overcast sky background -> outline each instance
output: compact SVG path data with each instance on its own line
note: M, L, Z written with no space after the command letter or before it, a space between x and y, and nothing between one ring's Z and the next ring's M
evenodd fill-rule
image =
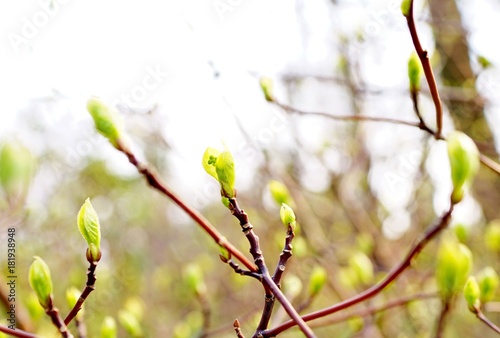
M159 108L158 126L173 145L173 186L183 195L206 195L208 178L201 173L200 157L207 145L218 146L223 139L235 153L237 159L251 172L252 165L238 153L245 141L235 122L235 116L245 125L245 129L259 142L286 143L290 140L290 128L277 110L265 102L258 86L257 78L262 75L273 77L289 72L318 74L326 68L334 69L337 56L332 47L338 43L340 33L353 37L360 31L366 41L362 46L362 68L367 84L379 88L407 88L406 61L412 48L403 17L399 14L399 1L338 1L344 5L332 7L327 1L200 0L154 1L41 0L35 1L2 2L4 8L0 12L0 89L2 100L0 116L0 139L21 134L16 119L20 112L37 106L37 102L54 99L58 103L38 112L52 128L53 142L64 144L64 138L76 137L74 127L89 126L85 105L89 96L96 95L111 103L130 103L138 112L157 103ZM497 43L500 20L500 4L496 1L463 1L466 7L465 19L474 51L489 58L496 65L500 64L500 50ZM483 74L479 82L486 96L494 103L488 110L488 119L500 123L496 89L500 87L500 79L495 69ZM402 213L409 188L397 187L403 190L396 195L389 189L382 189L381 195L388 208L395 210L393 224L409 223L408 214ZM321 120L304 120L295 131L304 136L305 144L313 149L319 146L325 136ZM399 113L390 97L367 108L367 114L394 117ZM108 156L114 156L115 167L123 174L132 174L133 170L113 149L98 146ZM375 133L371 152L387 155L387 138ZM429 26L420 21L419 28L424 46L432 52L432 41ZM436 211L444 209L449 187L445 184L436 195ZM311 110L322 108L322 100L308 97L298 101ZM322 190L321 175L311 169L310 190ZM444 147L436 146L437 167L443 167ZM249 173L241 169L241 189L248 188L252 182L244 179ZM471 201L462 219L474 219L474 207ZM347 105L339 99L338 110L328 112L343 114ZM373 169L381 174L388 171L385 163ZM408 135L408 129L397 129L401 136ZM432 106L423 102L424 107L432 114ZM277 86L278 95L285 95L283 88ZM69 154L74 150L62 147L62 151ZM30 135L23 135L22 139L30 140ZM417 1L417 10L423 4Z

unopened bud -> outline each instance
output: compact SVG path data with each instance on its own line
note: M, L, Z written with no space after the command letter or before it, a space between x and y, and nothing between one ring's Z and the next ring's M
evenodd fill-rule
M470 311L474 313L476 313L481 304L480 297L480 288L478 283L475 277L471 276L471 278L470 276L465 284L463 292L464 292L464 296L466 300Z
M49 308L52 296L52 283L51 276L49 268L45 262L38 256L34 256L34 260L30 267L29 272L29 283L31 287L34 291L37 297L40 304L43 308L47 310Z
M443 299L446 301L450 299L457 293L461 291L471 269L472 265L472 253L465 245L449 239L444 239L441 243L437 253L436 278L439 290Z
M326 270L322 267L320 266L316 266L313 270L310 277L309 282L309 293L311 296L315 296L319 293L326 283L327 279L327 274Z
M282 205L280 209L280 216L282 223L286 226L290 225L292 228L292 230L294 230L296 225L296 218L294 212L291 207L284 203L282 203Z
M98 262L101 257L100 242L101 240L100 225L97 213L90 202L89 198L87 198L79 211L77 219L77 223L79 230L83 237L87 242L88 246L87 255L87 259L91 262Z
M104 136L109 140L111 144L117 148L121 138L122 121L118 113L109 107L102 101L97 98L93 97L88 100L87 106L87 110L91 115L94 121L97 130L100 134Z
M495 270L491 267L485 267L477 276L477 278L481 292L480 296L481 300L481 303L485 303L491 301L494 297L496 292L499 285L499 277Z

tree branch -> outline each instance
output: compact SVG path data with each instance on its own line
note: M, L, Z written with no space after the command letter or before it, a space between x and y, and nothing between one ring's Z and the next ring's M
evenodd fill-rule
M26 338L36 338L39 337L34 334L18 329L11 329L8 327L0 324L0 332L2 332L10 335L15 337Z
M82 308L83 304L88 296L95 288L95 284L96 280L95 271L97 266L97 262L89 262L90 264L87 273L87 279L86 286L84 290L76 303L73 308L70 312L66 317L64 321L65 324L68 325Z
M437 236L449 224L453 210L453 205L451 205L448 211L442 215L438 223L430 228L419 241L415 244L411 250L400 264L393 268L391 272L381 281L363 292L357 295L332 306L306 315L302 317L305 321L317 319L337 312L347 308L371 298L378 294L386 287L394 281L410 266L413 259L423 250L427 243ZM262 332L263 337L273 337L294 326L296 324L290 320L272 329Z

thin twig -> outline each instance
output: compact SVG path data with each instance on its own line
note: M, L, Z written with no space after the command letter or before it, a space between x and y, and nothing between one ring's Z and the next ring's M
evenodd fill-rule
M445 325L447 318L448 318L452 308L452 300L448 300L443 302L441 311L438 320L436 331L436 338L442 338L444 333Z
M48 307L45 312L50 318L52 322L57 328L61 335L65 338L73 338L73 336L69 330L67 326L60 316L59 314L59 310L55 307L54 308L52 296L49 297L49 302Z
M431 227L417 243L413 247L401 263L392 269L384 279L370 288L359 294L332 306L326 308L306 315L301 318L307 321L317 319L337 312L362 302L373 297L382 291L386 287L394 281L410 266L413 259L423 250L427 243L437 236L449 224L453 210L453 205L451 205L448 211L443 214L437 224ZM272 329L262 332L263 337L273 337L295 325L293 321L288 321Z
M89 262L89 267L87 271L87 279L86 286L76 303L70 312L66 317L64 321L65 324L68 325L82 308L83 304L88 296L95 288L96 277L95 272L97 266L97 262Z
M422 48L416 28L414 18L413 9L413 5L414 1L412 0L410 2L410 7L408 15L406 15L407 22L410 33L415 49L423 67L424 72L435 107L436 113L436 120L437 130L435 134L436 139L441 138L443 113L442 104L437 87L436 81L433 72L430 62L429 56L427 51Z
M253 230L253 227L249 220L248 216L244 210L240 208L235 198L228 198L229 202L229 207L233 216L237 218L244 233L250 245L250 251L255 263L258 267L263 279L263 284L266 291L266 295L269 295L269 290L281 304L292 320L294 324L298 325L301 330L308 338L315 337L315 335L305 322L300 316L279 288L275 283L270 275L267 267L260 247L259 238ZM257 337L261 334L257 330L252 337Z
M0 332L2 332L10 335L15 337L26 338L36 338L39 337L34 334L24 331L20 329L12 329L6 326L0 324Z
M311 324L310 326L315 328L318 327L322 327L339 323L344 322L352 318L359 317L365 317L369 316L394 308L404 306L412 302L417 301L438 297L436 293L419 293L414 295L408 296L398 299L392 300L383 305L375 306L371 306L360 310L356 312L348 313L342 315L335 318L330 318L323 321Z
M200 226L206 231L218 245L222 246L230 252L232 256L236 257L246 268L252 271L258 271L257 267L226 239L210 222L197 211L185 203L182 199L172 192L156 173L145 164L141 163L129 149L120 143L117 148L126 155L130 163L134 165L137 169L145 178L150 186L163 194L172 200L176 204Z
M499 334L500 334L500 328L493 323L484 315L480 309L477 309L476 314L477 318L479 319L494 331Z
M233 324L233 326L237 335L237 338L245 338L240 328L240 324L238 320L236 319Z

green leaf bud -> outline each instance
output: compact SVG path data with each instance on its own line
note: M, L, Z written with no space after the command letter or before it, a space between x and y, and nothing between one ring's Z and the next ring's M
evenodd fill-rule
M458 242L464 243L466 242L469 235L469 229L463 224L456 224L453 229L457 238L460 241Z
M323 267L319 266L315 266L311 274L309 281L309 286L308 288L310 296L315 296L319 293L326 283L327 279L327 273L325 269Z
M208 147L205 151L203 155L202 161L202 165L206 172L217 180L218 180L218 177L216 171L215 166L217 159L220 155L220 151L214 148L210 147Z
M495 270L489 266L480 271L477 277L479 287L481 292L480 295L481 303L485 303L491 301L494 297L500 282L499 277Z
M349 260L349 266L354 272L359 282L365 285L369 284L373 281L374 277L374 270L373 265L370 259L362 252L358 252L351 256Z
M123 123L118 113L109 107L102 101L95 97L91 97L87 103L87 109L94 121L96 129L100 134L107 138L114 147L118 148L118 145L121 140L122 128Z
M126 330L129 335L135 338L142 337L143 335L142 329L140 323L138 319L134 314L127 310L126 310L121 309L118 313L118 319L121 326Z
M479 152L473 140L465 134L458 131L454 131L447 136L448 154L451 168L451 172L453 187L453 191L451 195L451 200L454 205L462 200L464 193L464 189L467 189L472 183L479 168Z
M69 308L72 309L77 303L81 295L81 292L76 287L72 286L72 287L66 290L66 299L68 303ZM82 306L80 310L77 314L77 318L82 318L84 314L84 308L82 303Z
M50 306L51 301L52 297L52 283L51 276L49 268L45 262L38 256L34 256L34 260L30 267L29 272L29 283L31 287L34 291L37 296L39 302L42 307L47 310Z
M295 275L291 274L290 274L282 281L283 289L289 299L293 299L298 296L301 292L303 288L303 285L301 279Z
M230 202L228 198L223 196L221 198L221 203L227 208L229 208Z
M284 203L282 203L282 205L280 209L280 216L282 223L286 226L290 225L292 228L292 230L295 230L296 222L296 218L294 212L291 207Z
M474 313L476 313L481 304L480 297L480 288L478 283L475 277L471 276L470 276L465 284L463 292L464 292L464 296L466 300L470 311Z
M29 149L18 143L5 143L0 149L0 185L9 197L17 198L26 195L27 191L35 170L35 160Z
M472 265L472 252L464 245L459 243L454 240L444 239L440 245L437 253L436 276L439 291L444 301L448 301L457 293L461 291L471 269Z
M291 204L291 197L289 192L286 186L282 183L275 180L273 180L269 182L268 187L272 197L277 204L280 205L284 203L289 204Z
M117 326L116 322L114 318L110 316L106 316L103 321L101 325L100 334L100 338L116 338L117 336Z
M420 85L422 74L422 66L419 58L416 52L413 52L410 57L408 63L408 73L410 89L411 93L420 91Z
M219 245L220 253L220 257L223 262L226 263L231 259L231 254L227 249L227 248L222 245Z
M402 14L405 16L408 16L410 14L410 10L411 0L402 0L401 7Z
M235 167L234 160L232 155L227 148L217 157L215 165L218 180L221 186L222 191L224 197L232 198L236 195L234 194L235 176Z
M494 220L489 223L489 224L486 229L484 237L487 248L495 252L500 252L500 220Z
M79 211L77 219L77 223L79 230L83 237L88 243L87 258L90 262L98 262L101 257L100 243L101 239L100 226L98 216L89 199L87 198Z
M273 82L271 78L266 77L262 77L260 80L260 86L263 93L265 97L266 101L271 102L275 101L274 97L273 88Z
M202 270L200 266L196 264L189 264L184 269L183 273L185 284L192 292L199 295L206 293L206 286L204 281L203 274Z

